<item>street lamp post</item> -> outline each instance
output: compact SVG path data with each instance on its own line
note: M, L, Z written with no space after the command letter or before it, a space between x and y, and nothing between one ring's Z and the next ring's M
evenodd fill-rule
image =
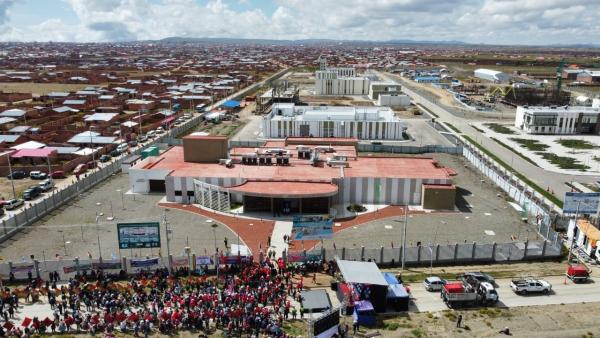
M98 213L96 210L96 215L95 219L96 223L97 239L98 251L98 256L100 260L101 258L101 247L99 231L99 218L101 217L102 213Z
M171 261L170 246L170 234L171 232L169 228L169 224L167 218L167 214L166 212L170 209L165 209L163 212L163 220L165 227L166 237L167 251L167 255L168 269L171 274L172 270Z
M95 151L93 143L93 139L92 128L93 126L90 125L89 132L88 130L90 137L90 147L92 151L92 161L95 162Z
M401 267L403 271L405 267L406 246L407 239L406 238L407 231L408 215L408 203L405 207L405 211L402 234L403 232L402 252L402 256Z
M9 170L9 174L12 187L13 197L15 199L17 199L15 187L14 183L14 179L13 175L11 162L10 157L11 153L7 155L8 160Z

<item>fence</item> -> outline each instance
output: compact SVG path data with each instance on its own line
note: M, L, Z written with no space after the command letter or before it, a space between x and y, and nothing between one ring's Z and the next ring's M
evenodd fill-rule
M393 153L412 154L435 153L463 154L462 147L450 147L434 145L416 146L391 145L381 144L365 144L359 143L357 148L359 152L372 152Z
M479 244L475 242L471 243L444 245L420 246L406 247L405 254L405 265L412 266L445 265L483 263L499 263L503 262L537 260L558 258L561 254L561 246L559 241L535 240L537 241L519 241L504 243L491 243ZM348 260L365 261L370 260L376 263L398 265L402 260L402 247L393 248L385 247L376 248L354 247L352 248L319 248L306 252L289 254L296 256L319 256L326 260L331 260L337 258Z

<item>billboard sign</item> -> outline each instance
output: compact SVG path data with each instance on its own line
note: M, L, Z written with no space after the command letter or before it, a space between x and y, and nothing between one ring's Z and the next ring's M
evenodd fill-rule
M598 211L600 200L600 193L588 193L570 192L566 192L563 207L563 213L573 214L577 213L582 214L596 214Z
M328 216L296 216L293 218L292 233L294 240L316 240L333 238L333 219Z
M121 249L150 248L155 248L160 247L160 227L159 222L146 222L144 223L117 223L119 247Z

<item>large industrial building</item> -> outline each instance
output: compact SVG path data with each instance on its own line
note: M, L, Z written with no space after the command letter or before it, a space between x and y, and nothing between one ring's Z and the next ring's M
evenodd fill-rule
M455 188L452 184L451 170L440 166L432 158L402 157L362 157L357 154L356 147L358 140L349 138L343 139L289 138L284 141L272 141L259 148L228 148L228 140L224 137L186 136L182 146L172 147L158 156L149 156L129 169L130 184L134 193L164 192L168 202L195 203L214 210L229 211L231 203L243 203L245 212L271 212L279 214L332 214L351 203L406 205L421 205L440 210L454 209L455 197Z
M354 68L327 68L324 70L319 70L315 72L315 95L367 95L369 92L369 78L356 76Z
M548 106L519 106L516 111L515 122L515 127L531 134L600 134L600 108L584 106Z
M479 68L481 69L476 69L474 72L474 76L477 78L493 82L499 83L508 82L509 78L510 77L506 74L502 72L494 70Z
M301 106L290 103L273 104L271 112L263 117L262 126L263 138L281 138L292 137L353 138L371 140L402 140L407 127L395 115L392 109L388 107L366 107L324 106Z

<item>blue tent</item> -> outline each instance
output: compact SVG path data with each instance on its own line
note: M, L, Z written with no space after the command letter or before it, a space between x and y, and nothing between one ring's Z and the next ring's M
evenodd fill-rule
M395 278L394 274L387 272L383 272L385 273L382 273L386 281L391 285L396 284L400 284L396 277Z
M223 103L223 107L228 108L236 108L240 107L240 101L230 100L228 100Z

